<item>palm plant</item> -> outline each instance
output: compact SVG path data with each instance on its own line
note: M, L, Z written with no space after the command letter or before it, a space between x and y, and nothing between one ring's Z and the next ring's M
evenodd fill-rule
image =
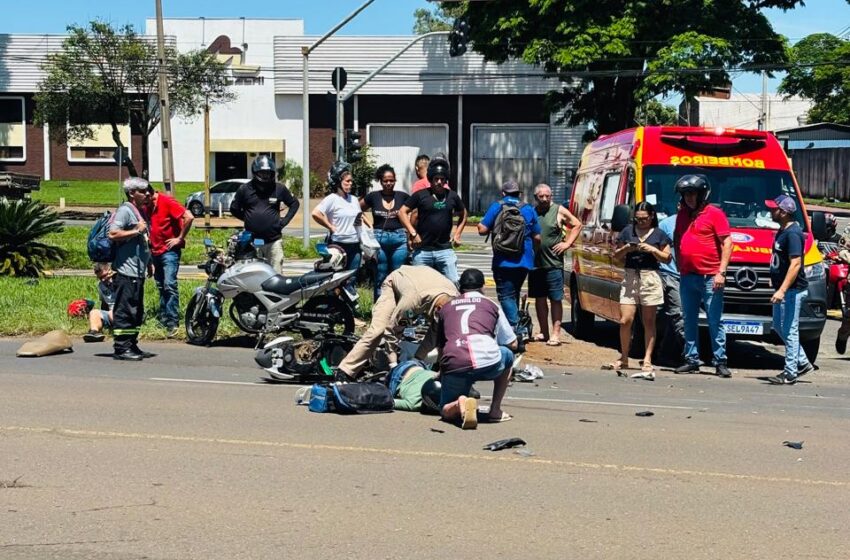
M3 197L0 201L0 275L35 277L39 276L45 268L63 260L66 254L62 248L40 242L39 239L48 234L61 232L63 227L56 213L38 202L30 200L10 200Z

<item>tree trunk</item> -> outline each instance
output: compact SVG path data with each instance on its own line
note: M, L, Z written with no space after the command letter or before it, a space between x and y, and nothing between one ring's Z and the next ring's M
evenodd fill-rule
M141 146L142 154L141 152L142 162L142 176L149 181L149 133L146 128L143 128L141 136Z
M128 152L126 146L123 145L118 127L116 123L112 122L111 124L113 140L118 148L120 148L123 155L124 161L118 163L122 166L126 161L129 177L139 177L135 166L131 158L127 156Z

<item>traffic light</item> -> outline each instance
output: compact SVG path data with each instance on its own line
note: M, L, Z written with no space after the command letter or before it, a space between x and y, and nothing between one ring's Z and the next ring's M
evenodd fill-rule
M347 129L345 132L346 143L345 141L345 160L349 163L354 163L363 159L361 139L361 134L358 130L352 129Z
M449 53L451 57L455 57L463 55L467 50L467 44L469 40L469 24L465 18L459 18L454 21L453 27L449 36Z

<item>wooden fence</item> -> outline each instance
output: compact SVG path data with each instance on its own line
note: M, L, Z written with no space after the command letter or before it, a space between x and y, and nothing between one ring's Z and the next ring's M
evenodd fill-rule
M814 198L835 198L846 201L850 199L850 148L831 148L828 149L789 150L788 154L791 159L794 172L804 196Z

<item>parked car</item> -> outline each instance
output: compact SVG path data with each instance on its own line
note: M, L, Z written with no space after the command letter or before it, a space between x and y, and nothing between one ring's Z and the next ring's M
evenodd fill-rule
M233 197L239 186L251 180L246 178L244 179L232 179L219 182L210 187L210 194L211 204L209 210L212 214L218 214L220 208L222 213L229 212L230 205ZM185 206L196 217L200 217L204 215L205 211L204 206L205 192L202 190L191 193L186 199Z

